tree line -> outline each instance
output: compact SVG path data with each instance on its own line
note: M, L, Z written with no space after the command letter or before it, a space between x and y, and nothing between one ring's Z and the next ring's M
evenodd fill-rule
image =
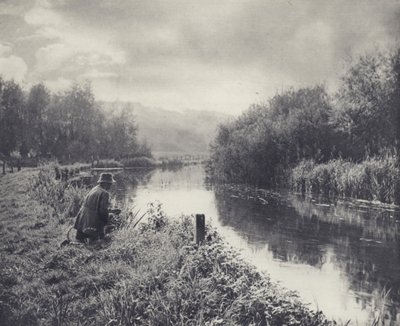
M332 160L339 159L359 163L368 158L378 156L389 152L398 157L400 142L400 49L392 51L369 53L353 60L342 77L337 91L329 94L324 85L318 85L296 89L292 88L275 95L264 103L254 104L234 121L219 126L218 133L211 147L211 171L214 178L227 182L239 182L271 187L284 183L290 176L290 170L303 161L310 160L317 164L325 163Z
M89 83L80 84L76 83L64 92L52 93L41 83L34 85L27 91L13 80L4 80L0 75L0 153L6 157L18 156L27 157L47 157L70 162L90 160L94 158L122 158L142 156L151 156L150 148L145 144L139 143L137 137L137 127L132 110L127 107L117 111L107 112L97 103Z

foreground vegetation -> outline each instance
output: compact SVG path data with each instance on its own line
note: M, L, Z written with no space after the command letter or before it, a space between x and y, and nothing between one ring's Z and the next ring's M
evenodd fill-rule
M265 187L289 186L292 180L294 188L300 187L312 191L321 191L353 196L364 199L377 199L392 203L400 201L392 186L400 184L399 168L400 127L400 49L390 52L368 54L354 60L342 77L340 87L336 93L330 95L322 85L297 89L290 89L274 96L265 103L253 105L235 121L220 126L217 136L211 148L211 158L210 171L214 178L224 182L250 184Z
M207 242L199 247L193 244L193 226L191 217L184 217L179 220L169 220L158 206L150 206L147 221L134 228L136 215L125 210L119 219L112 219L116 230L108 235L106 241L93 246L79 245L59 246L71 224L85 190L71 187L55 179L51 169L27 170L0 177L0 204L3 211L0 232L2 240L0 250L2 263L0 269L0 324L6 325L229 325L330 325L321 313L311 311L299 302L295 294L279 287L240 259L235 252L225 247L219 236L211 228L207 232Z

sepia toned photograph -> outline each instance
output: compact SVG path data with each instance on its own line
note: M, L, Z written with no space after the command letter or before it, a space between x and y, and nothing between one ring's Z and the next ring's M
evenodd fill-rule
M400 0L0 0L0 326L400 326Z

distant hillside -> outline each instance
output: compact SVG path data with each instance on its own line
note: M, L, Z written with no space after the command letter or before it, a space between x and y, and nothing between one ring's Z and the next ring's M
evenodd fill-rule
M138 128L138 138L141 140L146 140L151 147L153 152L174 153L203 153L208 151L210 142L215 136L217 127L221 122L225 122L231 118L231 115L208 111L203 111L189 110L182 112L171 111L159 108L146 107L138 103L114 102L112 103L102 102L101 105L107 112L118 110L124 107L128 107L133 110Z

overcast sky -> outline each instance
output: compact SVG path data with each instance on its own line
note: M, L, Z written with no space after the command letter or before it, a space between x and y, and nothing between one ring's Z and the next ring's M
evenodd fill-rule
M247 0L86 0L0 0L0 74L7 79L12 78L28 87L42 80L51 90L61 90L74 81L91 80L97 100L127 100L168 109L207 109L236 114L248 108L251 103L259 102L288 87L323 83L334 89L346 61L353 56L375 48L389 48L398 45L400 32L400 0Z

